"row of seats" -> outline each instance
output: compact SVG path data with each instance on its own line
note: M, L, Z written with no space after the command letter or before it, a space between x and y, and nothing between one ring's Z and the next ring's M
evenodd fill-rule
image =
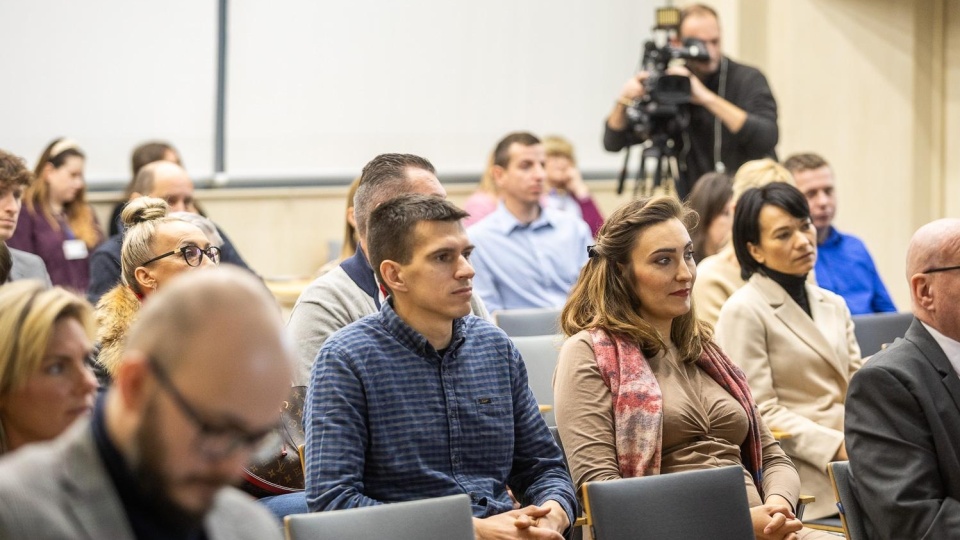
M852 317L855 327L855 333L863 356L867 357L879 351L884 344L890 343L896 338L904 335L913 318L911 313L880 313L876 314L856 315ZM522 309L501 311L496 313L496 324L512 337L518 337L551 335L560 333L559 324L560 308L543 308L541 309Z

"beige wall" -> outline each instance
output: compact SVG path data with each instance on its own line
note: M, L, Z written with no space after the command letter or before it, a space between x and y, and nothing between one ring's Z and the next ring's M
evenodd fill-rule
M923 0L904 2L897 0L740 0L735 16L739 17L739 58L765 71L779 104L781 137L778 152L781 159L798 150L822 153L833 165L838 183L838 228L862 237L873 254L884 279L900 310L909 309L909 297L903 274L903 257L911 234L920 225L937 217L960 215L960 163L946 151L960 139L960 109L960 44L956 41L960 23L960 9L955 1Z
M732 57L760 67L767 74L780 107L780 158L798 151L817 151L833 164L838 182L839 214L836 222L841 229L861 236L873 253L881 273L901 310L910 307L903 275L903 255L912 232L922 223L941 216L960 216L960 155L949 150L960 147L960 2L945 0L716 0L725 31L726 48ZM327 259L327 241L341 236L345 188L214 190L199 194L210 215L222 226L256 270L266 276L308 275ZM615 182L591 182L601 209L608 215L624 198L614 195ZM447 186L452 200L461 204L473 188L472 184ZM97 194L97 201L111 198L112 194ZM101 217L109 204L100 202Z
M242 189L218 189L199 192L198 197L208 215L226 232L248 263L264 277L302 277L312 275L328 258L328 241L343 239L346 186L334 188ZM626 197L618 197L615 192L616 181L602 181L590 183L598 205L605 214L612 212ZM90 196L102 224L106 222L119 193L95 193ZM461 206L476 186L472 184L446 185L451 200Z

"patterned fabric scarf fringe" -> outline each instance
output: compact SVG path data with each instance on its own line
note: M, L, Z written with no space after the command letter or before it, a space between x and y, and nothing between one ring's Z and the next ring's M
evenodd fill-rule
M632 340L610 334L599 327L589 330L597 364L605 383L611 391L619 469L623 478L660 474L661 462L663 413L660 387L638 345ZM743 372L731 362L716 344L708 342L696 364L737 400L747 413L749 424L749 433L741 447L743 466L749 471L762 499L762 453L757 408Z

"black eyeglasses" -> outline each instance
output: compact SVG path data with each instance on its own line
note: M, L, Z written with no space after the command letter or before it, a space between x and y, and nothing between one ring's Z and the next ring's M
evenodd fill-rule
M218 460L228 457L240 448L251 449L257 448L276 427L272 427L259 432L252 433L237 426L223 425L214 425L203 419L201 415L184 397L175 387L167 372L161 367L157 361L151 358L148 362L162 388L172 397L174 402L180 410L199 430L195 443L196 450L210 460Z
M189 245L155 257L139 265L144 266L161 259L180 253L189 267L196 267L201 264L203 256L206 255L214 264L218 264L220 260L221 250L219 247L213 246L203 249L194 245Z
M936 273L954 270L960 269L960 265L956 266L942 267L928 269L920 273L926 274Z

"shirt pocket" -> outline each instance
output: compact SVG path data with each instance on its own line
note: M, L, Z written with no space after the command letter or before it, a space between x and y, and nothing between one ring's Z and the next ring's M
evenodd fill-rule
M475 400L476 409L478 414L481 418L502 418L510 415L510 410L506 398L499 396L490 396L488 397L480 397Z

